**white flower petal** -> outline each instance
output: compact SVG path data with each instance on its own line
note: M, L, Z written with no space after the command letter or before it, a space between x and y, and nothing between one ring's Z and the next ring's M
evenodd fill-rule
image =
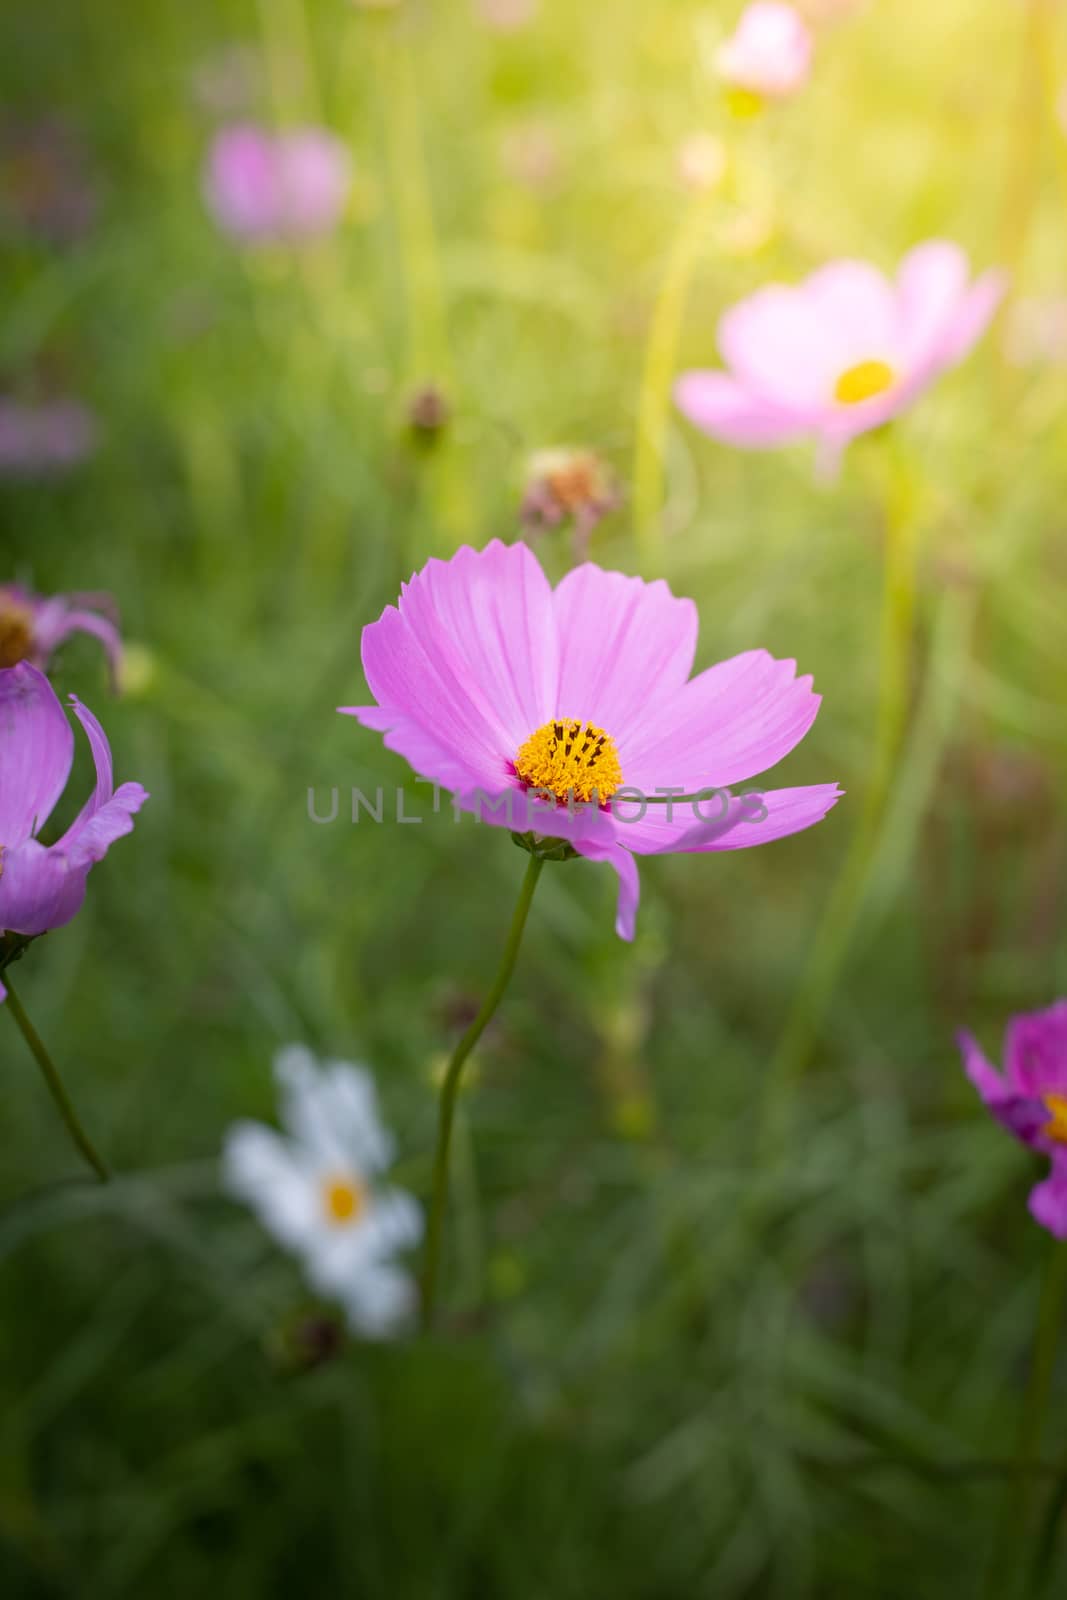
M287 1247L303 1251L319 1227L321 1211L317 1186L306 1169L296 1158L290 1145L272 1129L251 1121L236 1123L227 1133L223 1154L223 1183L228 1192L249 1206L267 1229Z
M351 1328L369 1338L384 1338L399 1332L413 1317L417 1299L415 1282L409 1273L393 1266L375 1265L360 1273L347 1292L339 1296L345 1308Z
M296 1045L281 1052L275 1060L275 1073L281 1089L282 1119L288 1132L318 1164L346 1170L354 1168L364 1177L387 1166L393 1155L393 1141L381 1123L373 1079L367 1069L344 1062L331 1062L319 1069L310 1053Z

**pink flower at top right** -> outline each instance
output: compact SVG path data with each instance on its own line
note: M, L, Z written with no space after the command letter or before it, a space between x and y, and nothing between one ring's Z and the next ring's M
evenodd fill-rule
M991 270L973 280L966 254L953 243L935 240L919 245L904 258L894 281L869 263L848 259L828 264L797 285L770 284L730 309L719 322L718 342L727 370L685 372L676 383L675 398L681 412L702 431L724 442L745 448L770 448L809 437L816 442L821 470L832 475L848 442L899 415L945 371L961 362L984 332L1005 291L1005 274Z

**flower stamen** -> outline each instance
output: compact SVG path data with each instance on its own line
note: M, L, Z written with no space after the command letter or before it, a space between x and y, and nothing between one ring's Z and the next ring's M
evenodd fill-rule
M346 1176L332 1176L322 1183L322 1201L327 1220L334 1225L349 1225L356 1222L366 1207L366 1190L357 1180Z
M0 602L0 668L7 668L15 666L29 655L33 641L33 615L26 607Z
M604 804L622 784L623 776L616 746L610 735L594 724L577 719L557 718L543 725L524 742L514 760L515 773L527 787L551 792L562 804L573 800Z
M1067 1145L1067 1095L1052 1092L1042 1096L1043 1103L1051 1114L1051 1119L1042 1129L1042 1134L1058 1143Z
M876 359L863 361L849 368L838 377L834 392L834 398L839 403L847 405L860 404L889 390L897 380L894 371L886 362Z

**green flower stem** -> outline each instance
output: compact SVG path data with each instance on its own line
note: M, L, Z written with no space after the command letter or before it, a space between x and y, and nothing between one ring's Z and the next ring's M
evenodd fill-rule
M90 1141L79 1120L56 1068L12 986L9 975L5 969L3 982L7 990L6 1007L14 1019L42 1072L52 1097L73 1141L100 1181L104 1183L110 1179L109 1171Z
M1039 1459L1058 1347L1064 1320L1064 1308L1067 1291L1067 1245L1055 1240L1045 1266L1036 1324L1029 1380L1021 1412L1015 1457L1016 1475L1005 1497L984 1592L991 1598L1005 1600L1018 1589L1018 1574L1024 1566L1020 1549L1027 1537L1033 1506L1033 1489L1029 1481L1033 1463ZM1040 1529L1035 1551L1039 1556L1044 1533Z
M710 210L716 198L714 185L697 193L686 210L672 246L651 318L640 390L633 470L634 525L638 541L646 557L656 554L661 543L664 466L672 384L685 305Z
M422 1277L422 1322L425 1331L432 1326L435 1306L445 1212L448 1198L450 1153L456 1102L464 1066L498 1007L513 973L532 900L544 863L541 857L531 854L496 977L477 1015L460 1040L450 1060L441 1086L437 1142L433 1174L433 1183Z
M834 994L870 880L908 715L916 602L918 521L911 478L905 467L894 461L886 502L885 558L880 650L879 701L871 774L856 830L817 931L807 968L773 1058L768 1079L767 1114L777 1118L785 1098L780 1092L806 1067L824 1016Z

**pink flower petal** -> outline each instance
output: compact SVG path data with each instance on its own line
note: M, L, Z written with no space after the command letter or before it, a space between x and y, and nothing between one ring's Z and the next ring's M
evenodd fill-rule
M1067 1239L1067 1157L1057 1153L1049 1176L1032 1190L1029 1197L1029 1208L1034 1219L1058 1239Z
M985 331L996 312L1007 290L1009 281L1007 274L997 271L989 271L981 276L971 288L959 312L947 344L946 357L948 364L955 365L967 355Z
M823 406L841 369L860 359L836 323L832 308L809 292L810 279L801 286L769 285L728 310L719 322L718 342L725 361L745 390L792 415L801 425L812 409Z
M56 848L46 848L32 838L12 847L5 848L0 863L0 929L34 937L70 922L84 900L86 871L73 871L68 857Z
M588 720L608 731L619 747L660 715L660 708L683 690L692 667L698 631L697 607L691 600L676 598L662 579L650 583L587 563L566 574L555 592L554 605L559 641L559 683L549 714Z
M897 278L897 312L902 350L909 370L922 365L942 342L953 315L966 296L968 284L968 264L965 252L949 241L931 240L913 249L902 261Z
M9 849L29 838L48 819L68 779L73 759L74 736L62 707L44 674L24 661L11 668L0 670L0 844Z
M831 393L835 379L850 367L866 360L880 359L895 367L901 360L897 303L893 287L883 273L870 264L859 260L843 259L820 268L806 279L800 291L825 334Z
M677 847L683 852L696 852L730 850L758 846L803 831L821 821L844 793L835 783L756 792L749 797L742 820L727 833L703 840L695 832ZM767 816L759 817L758 797Z
M636 914L640 896L639 872L632 853L617 843L598 838L578 841L575 846L579 853L590 860L605 862L615 868L619 881L619 889L615 927L616 935L627 941L632 941L635 933Z
M495 540L479 553L465 546L449 561L431 560L402 590L399 610L443 684L468 696L490 734L493 751L509 760L529 735L555 714L559 667L552 591L535 556L524 544L506 546ZM384 701L372 683L376 700Z
M698 428L723 442L745 448L767 448L790 442L802 436L805 431L804 422L762 394L747 390L738 380L725 374L707 371L694 371L682 375L675 385L675 402L682 413Z
M757 650L741 654L702 672L678 693L652 739L632 749L620 749L625 782L649 794L672 785L692 794L708 786L723 787L747 780L775 765L798 743L813 723L821 698L813 693L811 676L796 678L796 662L775 660L767 651Z
M96 716L72 695L73 708L89 739L97 775L94 792L75 821L53 848L66 854L73 869L87 868L103 859L112 843L132 831L134 817L148 798L147 791L138 783L125 783L114 793L111 751L105 734Z
M1017 1015L1009 1023L1005 1037L1005 1073L1007 1084L1014 1091L1037 1096L1052 1092L1067 1094L1067 1000L1062 1000L1045 1009Z

